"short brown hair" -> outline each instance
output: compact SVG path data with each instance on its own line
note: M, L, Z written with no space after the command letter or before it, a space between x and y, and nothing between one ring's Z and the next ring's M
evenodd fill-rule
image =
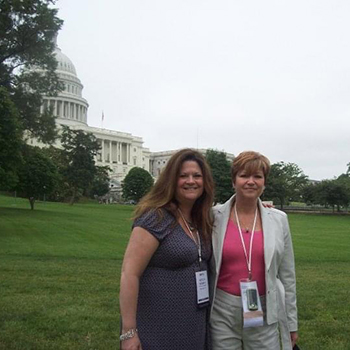
M172 155L166 166L162 171L157 181L148 194L143 197L137 206L135 212L135 218L139 217L149 210L155 209L158 210L163 208L169 211L176 217L178 217L178 203L175 197L176 193L178 178L182 165L186 161L195 161L201 169L203 178L203 193L196 201L192 209L192 216L194 223L202 232L205 239L209 242L211 235L212 225L212 221L210 213L213 204L214 192L214 184L210 168L204 157L200 152L187 148L179 151Z
M233 183L234 183L238 172L242 170L246 170L249 176L259 170L262 170L264 175L265 181L266 182L271 167L268 158L261 154L257 152L251 151L244 151L237 156L233 161L231 168L231 178Z

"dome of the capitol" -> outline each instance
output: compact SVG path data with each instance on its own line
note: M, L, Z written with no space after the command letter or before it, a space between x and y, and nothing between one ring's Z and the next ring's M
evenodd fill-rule
M77 76L75 67L74 66L72 62L66 55L62 53L61 49L56 45L55 52L56 59L58 64L57 67L57 71L62 71L70 73L75 75L76 76Z
M57 66L56 73L64 86L64 90L58 93L57 97L45 96L44 99L44 104L43 109L49 106L53 107L53 113L57 119L58 123L68 125L87 124L87 116L88 104L82 95L83 86L77 75L75 67L71 60L60 49L57 44L57 37L54 38L55 44L55 48L54 52L57 62Z

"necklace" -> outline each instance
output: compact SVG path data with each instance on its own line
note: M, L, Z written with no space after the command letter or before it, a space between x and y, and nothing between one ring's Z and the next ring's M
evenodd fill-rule
M193 233L195 230L195 229L191 223L187 220L185 218L181 210L178 207L178 210L183 221L191 236L194 241L198 244L198 243L195 238ZM198 230L197 233L198 235Z
M256 224L257 218L258 208L256 208L255 213L252 231L252 234L250 238L249 252L249 256L248 256L244 241L243 239L241 227L238 216L236 203L234 206L234 211L239 231L242 245L243 248L248 270L248 279L251 280L252 278L252 271L251 266L252 260L251 255L252 257L252 252L253 242Z
M195 228L191 229L192 228L188 225L188 221L185 219L183 214L179 207L178 210L183 221L190 234L192 239L197 246L198 251L199 263L201 263L202 259L201 241L200 238L198 231ZM197 241L194 236L193 232L195 232L197 237Z
M254 228L252 228L252 230L251 231L249 227L252 227L252 226L247 224L241 220L240 221L237 214L236 214L237 212L236 208L235 207L234 211L236 215L235 215L236 217L237 226L240 226L242 232L249 234L247 233L252 232L253 232ZM255 217L253 220L253 225L254 227L254 221Z
M195 227L192 222L189 221L185 219L186 222L189 227L190 231L194 231L195 229Z

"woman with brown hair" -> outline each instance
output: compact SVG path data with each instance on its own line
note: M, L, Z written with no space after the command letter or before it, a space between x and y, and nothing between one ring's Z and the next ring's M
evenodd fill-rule
M233 161L231 175L236 194L225 203L213 208L215 226L213 232L213 257L211 263L211 287L213 291L213 302L211 316L211 329L213 350L280 350L280 337L283 349L291 350L298 338L297 327L296 286L293 247L287 217L284 212L263 206L259 198L263 192L270 169L270 162L266 157L256 152L241 152Z
M208 262L211 256L211 239L212 223L210 214L213 200L213 182L210 170L204 158L199 152L189 149L183 149L172 156L152 189L140 202L136 208L135 219L129 243L125 253L122 269L120 289L120 306L122 321L121 350L210 350L208 335L208 314L209 296L207 272Z

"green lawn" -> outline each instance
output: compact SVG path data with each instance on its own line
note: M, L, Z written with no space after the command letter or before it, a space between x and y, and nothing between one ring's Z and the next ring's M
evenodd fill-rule
M37 203L35 211L28 210L28 201L17 199L16 204L12 198L0 196L0 349L46 349L116 349L119 329L119 312L117 299L122 258L130 231L132 206L112 206L88 204L70 206L66 204Z
M20 349L43 350L52 349L73 350L78 349L101 350L118 349L119 312L117 300L122 257L130 232L132 207L115 205L77 204L72 207L66 204L37 203L35 211L30 211L28 201L0 196L0 349ZM290 214L290 223L293 234L297 268L298 296L300 327L300 344L303 349L325 349L339 350L350 349L350 242L350 216L326 216Z

